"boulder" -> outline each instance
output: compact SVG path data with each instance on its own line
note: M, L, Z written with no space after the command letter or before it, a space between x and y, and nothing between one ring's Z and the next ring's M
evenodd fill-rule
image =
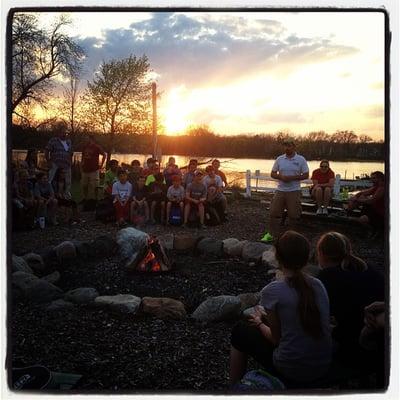
M149 235L146 233L131 227L121 229L121 230L117 232L116 240L119 247L119 254L123 259L128 260L133 260L136 256L138 252L146 246L149 240Z
M58 261L56 252L54 246L47 246L43 248L35 250L37 254L39 254L42 258L45 264L47 265L55 263L59 262Z
M66 301L62 299L58 299L51 302L50 305L46 307L46 310L49 311L64 311L66 310L75 308L75 306L73 303Z
M270 268L278 268L279 266L279 264L276 258L275 253L275 249L273 248L263 252L262 255L261 259L262 265L263 265Z
M28 264L24 258L14 255L12 255L12 271L15 272L23 272L31 274L33 274L33 271Z
M23 256L23 258L28 264L31 269L36 272L42 272L44 271L46 267L42 257L38 254L32 253L28 253Z
M95 251L92 252L92 248L90 242L86 241L72 240L72 242L74 245L78 256L83 259L87 259L91 257L96 257L96 255L91 253Z
M172 319L176 320L178 319L182 319L186 317L186 311L184 306L182 302L169 298L160 298L144 297L142 300L142 308L143 312L154 316L161 319Z
M12 276L12 285L24 298L38 303L47 302L57 299L63 296L62 290L51 283L37 277L31 274L26 273L22 272L15 272Z
M272 246L261 242L249 242L244 244L242 251L242 258L246 261L252 261L259 262L261 259L264 252L273 248Z
M223 255L223 243L221 240L210 238L203 238L197 243L197 247L196 248L199 253L220 257Z
M241 242L237 239L235 238L228 238L224 240L223 241L223 250L226 255L231 256L235 256L231 254L232 250L232 248L234 248Z
M42 279L50 283L55 284L59 281L61 277L59 272L58 271L54 271L54 272L46 276L42 277Z
M230 256L231 257L242 257L243 247L249 242L246 240L242 241L238 241L238 243L234 244L232 244L229 248L229 253L226 254Z
M248 318L250 318L251 315L255 314L256 310L256 307L254 306L252 307L250 307L243 310L242 313L243 317Z
M90 252L92 257L99 258L104 258L112 256L118 250L118 245L114 238L110 235L102 235L95 238L90 244ZM134 229L132 228L126 228L129 229Z
M126 315L127 314L136 314L140 306L141 302L141 298L133 295L125 294L119 294L112 296L98 296L95 300L95 304L101 307L109 310L118 314Z
M71 241L65 241L59 244L60 245L55 246L54 250L59 261L62 262L66 262L70 261L75 258L77 257L76 249L74 245Z
M241 302L238 297L234 296L220 295L222 296L210 297L198 306L196 310L193 313L191 317L198 321L207 322L227 320L237 317L239 315L241 308Z
M79 288L71 290L65 293L64 300L69 301L76 304L87 304L93 302L99 295L96 289L88 287L81 287L83 288Z
M246 293L240 294L237 296L239 299L241 303L241 310L239 311L243 312L246 309L254 306L258 304L259 304L260 298L260 294L261 293L258 292L254 293Z
M167 234L159 236L158 237L159 242L163 247L164 249L168 250L172 250L174 247L174 235L172 234Z
M182 252L189 251L193 250L198 240L198 238L192 235L175 235L174 237L174 241L173 245L175 250L182 251Z

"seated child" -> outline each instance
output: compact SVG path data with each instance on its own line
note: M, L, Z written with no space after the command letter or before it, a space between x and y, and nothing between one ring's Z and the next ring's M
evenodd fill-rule
M149 218L149 208L147 200L148 194L148 188L145 184L145 175L140 175L136 183L133 187L133 196L131 204L131 219L132 223L140 225L139 221L144 224L148 222Z
M207 194L207 198L205 204L205 220L208 225L217 225L221 223L225 216L221 204L219 200L218 202L218 197L219 193L217 188L214 184L208 185Z
M168 225L170 222L170 215L172 207L180 207L182 217L184 212L184 207L185 191L181 183L181 177L178 175L173 175L172 178L172 186L169 187L167 193L167 200L168 198L167 207L166 220Z
M30 180L29 172L24 169L18 171L17 175L17 179L13 186L13 204L15 205L16 219L19 226L24 227L33 228L37 204L37 202L34 198L33 193L33 186Z
M166 186L164 182L164 177L162 173L156 173L154 176L154 181L149 184L149 194L148 199L150 207L150 222L155 224L155 217L156 207L160 208L160 220L163 225L164 221L165 206L166 192Z
M132 187L131 183L127 181L128 178L126 170L120 169L117 174L118 180L113 184L112 189L112 194L114 197L113 201L116 215L117 225L120 226L125 226L129 220L130 204L132 193Z
M220 212L221 221L225 220L225 211L227 207L227 201L225 196L223 193L223 183L222 178L215 173L214 167L210 165L206 167L206 171L207 175L203 179L203 184L206 186L207 190L211 184L216 188L216 192L214 197L213 202L216 207Z
M117 160L113 159L109 161L108 168L105 174L104 179L104 193L107 197L112 195L112 188L113 184L117 181L118 163L119 164Z
M45 225L45 219L47 218L50 223L54 225L58 224L56 219L57 201L55 197L53 188L51 184L49 183L47 174L43 173L38 173L36 176L37 181L34 187L34 195L38 203L37 216L39 220L40 226L43 229Z
M168 163L163 173L164 173L165 182L166 182L168 188L173 184L172 177L177 176L181 177L182 175L181 171L175 162L175 158L173 157L169 157Z
M132 161L130 167L128 174L128 180L134 187L137 182L139 178L142 174L143 170L140 164L140 161L136 159Z
M207 191L205 186L202 182L203 174L199 169L194 172L194 177L193 182L188 185L186 189L186 200L184 212L184 227L186 227L191 210L195 209L198 214L200 221L200 228L206 228L204 224L204 204L206 200Z

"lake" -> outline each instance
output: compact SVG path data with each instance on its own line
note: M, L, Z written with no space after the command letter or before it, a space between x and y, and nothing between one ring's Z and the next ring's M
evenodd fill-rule
M229 184L237 184L241 186L245 186L245 182L244 177L245 171L249 169L253 172L258 170L262 173L268 173L271 171L274 161L273 159L269 159L231 158L223 158L219 158L221 165L221 169L226 173ZM336 174L340 174L342 178L353 179L365 175L369 175L374 171L380 171L384 172L384 162L364 161L353 161L351 162L335 161L330 162L331 168ZM130 164L132 160L136 159L140 161L141 165L152 155L138 154L128 154L114 153L112 157L116 159L121 163ZM187 165L191 158L197 158L200 163L206 162L211 160L211 158L203 157L179 156L172 155L176 158L177 165L181 167ZM13 160L24 159L26 154L26 150L13 150ZM308 163L310 172L319 167L320 160L310 160ZM161 165L165 166L170 155L164 155L161 160ZM74 155L74 160L78 161L81 157L81 153L77 152ZM43 154L39 154L39 162L43 162Z

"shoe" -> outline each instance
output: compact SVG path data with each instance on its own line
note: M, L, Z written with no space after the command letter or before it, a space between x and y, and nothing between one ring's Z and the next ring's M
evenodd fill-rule
M262 238L260 240L264 242L267 242L268 243L273 241L274 240L272 235L268 232L266 232Z
M316 215L322 215L323 213L322 207L319 207L317 210Z
M325 208L323 208L322 213L324 215L328 215L328 210L325 206Z
M204 229L202 230L207 229L207 226L203 224L201 224L200 227L200 229Z

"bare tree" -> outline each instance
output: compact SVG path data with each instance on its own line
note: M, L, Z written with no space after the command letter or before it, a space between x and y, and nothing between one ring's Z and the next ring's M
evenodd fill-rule
M80 126L79 123L78 113L79 101L79 86L80 80L78 75L73 71L69 71L69 80L68 84L64 87L63 94L63 98L60 105L60 111L67 121L69 125L71 135L78 131Z
M71 23L66 16L62 16L54 22L53 26L48 30L38 27L39 23L37 18L34 14L24 13L15 13L12 26L12 111L14 112L21 103L30 104L34 102L42 103L52 87L52 78L60 75L64 75L70 71L77 73L80 69L84 53L81 47L76 44L71 38L62 32L64 27Z
M359 140L360 143L364 143L363 144L372 142L373 140L370 136L363 134L361 135L360 135L358 140Z

